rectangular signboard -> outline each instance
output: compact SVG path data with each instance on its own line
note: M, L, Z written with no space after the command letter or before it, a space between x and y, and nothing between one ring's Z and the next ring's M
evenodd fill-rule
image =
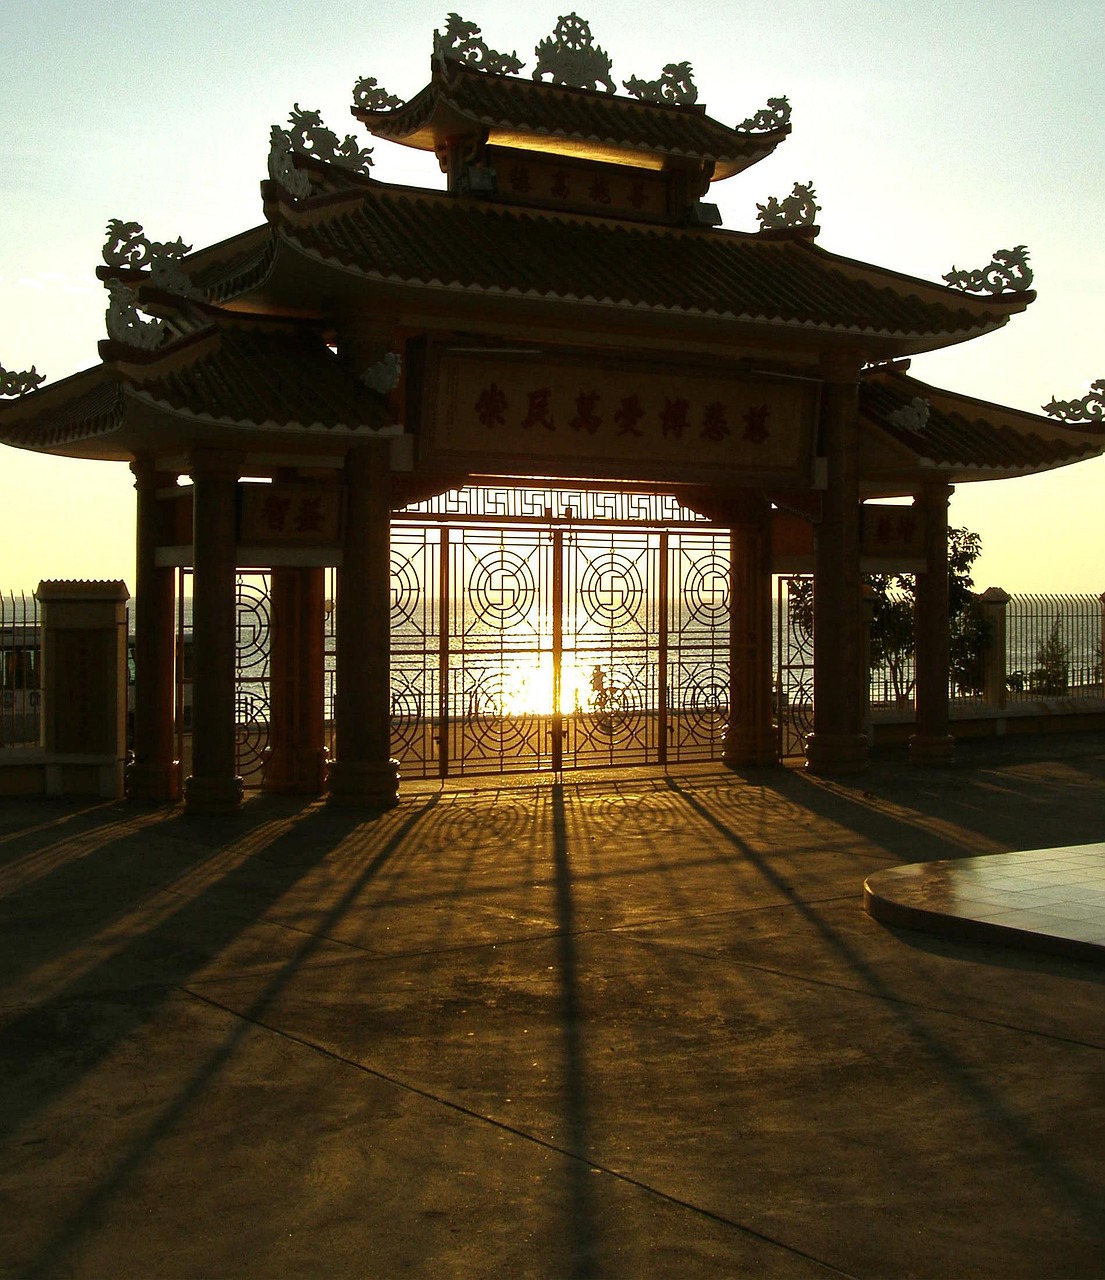
M810 482L818 384L707 366L688 366L658 359L649 363L561 355L500 353L438 349L430 354L423 405L421 456L425 462L464 466L467 470L491 474L678 481L701 483L791 483L803 488Z

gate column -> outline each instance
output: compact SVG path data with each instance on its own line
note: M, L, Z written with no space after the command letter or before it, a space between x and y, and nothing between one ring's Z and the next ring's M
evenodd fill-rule
M844 357L824 363L820 423L820 450L827 464L827 487L823 495L821 522L814 527L814 730L806 742L807 769L820 773L854 772L867 767L867 742L864 726L862 631L862 581L860 567L860 503L859 488L858 363Z
M955 740L949 732L949 674L950 658L948 568L948 505L952 489L948 484L927 484L915 500L922 519L926 569L916 577L915 612L916 676L916 732L909 740L909 756L911 764L946 764L952 762Z
M157 498L159 483L175 483L175 476L160 476L152 459L140 459L131 464L137 496L136 594L133 604L135 615L134 756L126 772L127 799L141 803L162 803L177 800L180 795L180 764L175 758L174 718L175 671L174 656L174 568L157 566L155 552L167 531L162 528L162 510Z
M185 804L189 812L218 813L236 810L243 797L243 779L237 774L235 741L236 609L236 494L240 468L237 456L225 450L198 450L190 459L193 488L193 629L196 660L193 681L193 773L185 780Z
M732 497L726 504L726 518L730 525L729 659L729 720L724 737L723 762L730 767L775 763L777 757L772 720L771 575L770 542L771 505L759 494L750 492Z
M342 562L338 572L336 597L335 758L328 770L329 803L379 810L398 803L398 764L390 755L391 704L390 689L390 488L389 441L384 438L356 446L347 452L345 466L346 499Z
M263 791L290 794L319 795L324 791L326 752L323 740L325 680L324 629L325 570L313 568L273 568L270 579L271 609L270 693L271 711L270 746L265 758L262 785Z

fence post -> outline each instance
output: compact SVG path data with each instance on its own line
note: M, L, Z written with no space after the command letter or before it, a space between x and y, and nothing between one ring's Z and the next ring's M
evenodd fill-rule
M1011 598L1001 587L991 587L981 594L980 599L983 605L988 626L988 639L984 655L983 684L984 699L987 706L994 710L1005 710L1007 694L1006 650L1007 646L1007 607Z

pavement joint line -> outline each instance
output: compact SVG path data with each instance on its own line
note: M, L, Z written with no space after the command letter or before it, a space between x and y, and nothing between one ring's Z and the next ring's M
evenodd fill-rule
M810 1253L748 1225L682 1198L609 1166L591 1160L580 1154L455 1101L346 1056L314 1041L275 1026L264 1020L239 1011L186 986L176 986L177 991L289 1042L444 1108L598 1171L616 1180L672 1205L747 1235L783 1252L802 1258L845 1280L859 1280L854 1274L843 1270Z

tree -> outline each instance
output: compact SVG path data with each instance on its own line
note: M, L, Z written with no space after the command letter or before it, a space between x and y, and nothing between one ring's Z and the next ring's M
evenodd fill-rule
M1068 690L1071 655L1071 647L1062 638L1060 617L1056 616L1048 634L1037 646L1035 658L1036 666L1029 676L1029 687L1032 692L1046 696L1061 696Z

